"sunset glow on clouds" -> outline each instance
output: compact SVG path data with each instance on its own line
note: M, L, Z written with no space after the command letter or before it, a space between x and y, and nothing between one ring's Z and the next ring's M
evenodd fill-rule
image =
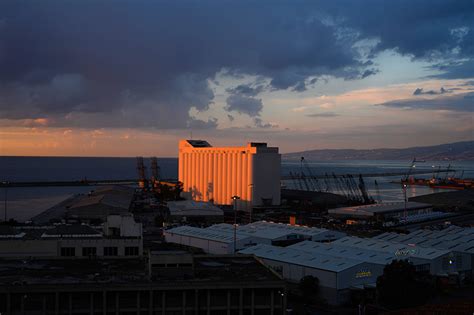
M265 141L280 147L285 152L317 148L362 148L418 146L473 139L474 77L474 6L471 1L343 1L330 4L326 1L253 3L205 1L198 3L123 1L114 4L101 0L70 3L52 0L40 3L33 2L2 1L0 8L0 155L134 156L139 155L176 156L179 138L204 138L217 145L240 144L246 141ZM25 25L35 26L27 33Z

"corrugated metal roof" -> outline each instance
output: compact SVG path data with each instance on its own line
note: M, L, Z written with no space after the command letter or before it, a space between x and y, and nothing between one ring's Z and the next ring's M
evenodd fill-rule
M209 230L195 227L187 226L180 226L172 229L165 230L165 233L175 234L203 239L221 242L224 243L229 243L233 242L234 238L232 233L225 231ZM237 240L241 240L249 238L248 236L243 234L237 233Z
M386 241L394 243L408 244L412 244L418 247L434 248L440 250L446 250L470 253L474 253L474 239L473 228L464 228L452 226L442 230L424 230L420 229L409 234L385 233L382 234L373 238L375 240Z
M209 202L201 202L190 200L184 200L182 201L171 201L167 203L171 215L179 215L183 216L186 215L190 216L195 215L206 215L223 216L223 210Z
M289 246L288 248L302 251L311 253L322 254L330 255L335 257L346 258L364 261L366 262L386 265L393 261L394 259L398 259L395 254L377 251L370 250L354 247L339 245L332 243L321 243L309 241L305 241Z
M326 255L304 252L300 250L297 250L286 247L286 248L268 245L261 244L238 251L239 253L246 254L252 254L260 258L294 264L324 270L335 272L339 272L364 263L363 261L352 259L342 258Z
M305 236L309 238L318 235L329 232L336 233L336 231L330 231L330 230L304 226L295 226L286 224L263 221L259 221L244 225L239 225L237 228L238 233L240 233L261 238L270 239L275 239L291 235L298 235ZM233 225L229 224L221 223L206 228L207 230L226 231L233 231Z
M358 206L344 207L327 210L329 214L342 214L351 215L372 216L378 213L386 213L404 211L405 207L405 202L396 202L392 203L386 203ZM407 202L406 207L408 211L413 210L426 208L430 208L432 206L429 204L414 202Z
M337 244L354 247L377 251L382 251L388 253L393 253L397 256L402 257L411 257L425 259L432 259L448 254L450 250L437 249L432 247L412 246L405 244L397 243L393 243L393 242L375 239L370 239L355 237L345 237L340 239L333 242L335 244Z

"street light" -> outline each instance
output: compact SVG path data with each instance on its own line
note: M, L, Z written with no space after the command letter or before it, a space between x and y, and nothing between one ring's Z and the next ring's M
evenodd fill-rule
M240 198L240 197L235 195L230 198L233 200L234 214L234 247L233 251L235 255L236 252L236 248L237 228L237 200L241 199Z
M2 183L4 186L4 221L7 222L7 190L9 182L7 181L3 181Z
M250 222L248 223L252 223L253 204L254 192L254 184L250 184L247 186L251 187L250 210L250 216L249 220Z
M406 224L407 216L407 184L403 184L404 201L404 214L405 222Z

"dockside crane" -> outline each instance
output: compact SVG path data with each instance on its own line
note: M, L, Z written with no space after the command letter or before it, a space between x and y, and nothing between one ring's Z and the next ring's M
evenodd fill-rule
M377 204L378 203L382 203L382 199L379 187L377 180L375 180L374 183L376 191Z
M143 157L138 157L136 158L137 164L137 168L139 184L139 187L145 190L149 189L148 188L148 182L146 178L146 168L144 164Z
M302 156L302 162L309 176L308 177L310 183L314 191L321 192L322 190L318 180L314 175L311 169L311 168L305 159Z
M422 160L418 160L417 161L416 156L412 161L410 166L406 174L404 179L402 179L402 182L406 182L408 181L411 174L414 168L416 168L416 163L422 163L426 161Z
M444 180L444 182L446 182L448 178L451 167L451 164L448 164L448 166L446 170L446 174Z
M359 189L360 189L364 204L370 204L374 202L374 201L369 195L368 191L367 191L365 183L361 174L359 174Z
M152 175L151 180L154 187L158 184L160 177L160 168L158 165L157 158L155 157L151 157L151 169Z
M303 170L304 158L305 157L301 157L300 160L300 174L302 182L307 191L309 191L311 190L309 186L308 180Z

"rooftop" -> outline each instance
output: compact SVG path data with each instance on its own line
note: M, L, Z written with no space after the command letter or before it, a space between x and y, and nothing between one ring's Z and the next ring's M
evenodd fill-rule
M144 261L139 259L101 260L76 260L66 259L64 260L0 260L0 285L63 284L116 284L149 283L148 273ZM252 257L248 256L194 256L194 275L161 274L153 275L152 281L160 285L175 285L181 283L185 285L193 281L201 283L230 282L275 281L282 281L279 277Z
M211 240L215 241L229 244L234 241L233 232L227 231L211 230L189 226L181 226L166 230L165 233L183 235L207 240ZM248 236L241 233L237 233L237 240L242 240L248 238Z
M304 226L298 226L286 224L263 221L258 221L245 225L239 225L237 228L237 233L246 235L269 239L275 239L291 235L302 235L308 238L324 233L329 232L330 230ZM222 223L207 227L206 230L221 231L228 232L233 230L233 225Z
M446 229L440 230L426 230L422 229L414 231L408 234L384 233L373 238L373 239L395 243L410 244L422 247L430 247L443 250L447 250L463 252L474 254L474 228L462 228L453 226Z
M287 247L286 248L268 245L260 244L239 251L239 253L246 254L252 254L260 258L295 264L308 267L331 271L338 272L365 263L361 261L353 259L343 258L320 254L305 252Z
M167 203L169 209L172 216L202 216L206 215L219 216L223 216L223 210L209 202L201 202L190 200L183 200L181 201L171 201Z
M358 206L344 207L327 210L329 214L356 215L354 216L373 216L377 214L384 214L400 212L405 210L405 202L395 202L393 203L386 203L366 205ZM429 204L414 202L406 202L406 208L408 211L422 209L431 207L431 205Z
M397 259L395 253L389 253L365 249L341 245L330 243L321 243L309 241L304 241L290 246L287 248L298 250L305 252L319 254L323 254L342 258L346 258L385 265L391 262L395 259Z
M422 247L415 244L408 245L408 244L393 243L389 241L378 240L376 239L353 237L349 236L334 241L333 244L359 248L376 251L384 252L394 254L398 257L405 257L409 256L414 258L427 259L433 259L450 253L450 250L444 250L431 247Z

